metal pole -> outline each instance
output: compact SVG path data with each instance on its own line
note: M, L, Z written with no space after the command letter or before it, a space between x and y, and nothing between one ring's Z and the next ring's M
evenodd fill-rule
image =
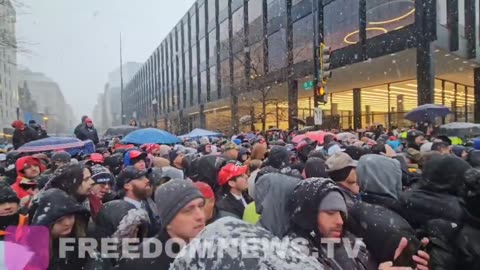
M120 35L120 75L121 93L121 115L124 115L125 111L124 110L124 93L123 74L123 68L122 49L122 41L121 32ZM122 124L125 124L123 118L122 119ZM126 122L126 119L125 120Z
M324 37L323 36L323 4L322 0L313 0L312 3L313 28L314 32L313 39L314 50L313 54L314 62L314 77L313 81L314 89L314 108L318 108L319 106L317 94L318 94L316 90L319 82L322 78L319 78L320 45L323 41Z

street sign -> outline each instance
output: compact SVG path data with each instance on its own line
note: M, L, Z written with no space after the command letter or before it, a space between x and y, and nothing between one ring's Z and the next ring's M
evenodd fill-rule
M323 121L322 112L321 108L314 108L314 124L317 125L322 125Z
M312 81L307 81L306 83L305 81L302 85L302 88L305 90L312 90L314 87L314 82Z

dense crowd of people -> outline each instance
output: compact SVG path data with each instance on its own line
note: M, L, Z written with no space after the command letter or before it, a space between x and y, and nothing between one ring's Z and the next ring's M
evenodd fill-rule
M188 138L178 145L145 144L141 145L123 145L117 137L108 142L100 141L91 120L85 116L75 132L78 138L96 142L95 154L72 156L66 151L26 155L16 151L7 152L3 166L7 167L0 185L0 237L5 241L11 241L6 227L31 225L44 226L49 229L48 259L49 269L350 269L368 270L373 269L480 269L480 141L470 146L452 146L447 136L428 137L418 130L409 130L404 138L392 131L378 129L370 136L362 137L355 134L341 139L334 134L326 134L321 142L307 137L296 143L291 143L292 136L284 135L239 134L230 138ZM202 257L196 248L199 241L212 240L215 246L220 238L231 239L252 238L299 242L270 250L253 257L246 256L240 247L240 256L218 256ZM98 240L116 239L114 250L123 251L125 243L120 239L136 239L139 256L122 255L114 258L100 245L85 257L78 256L79 244L62 257L62 238L82 239L86 237ZM156 242L173 249L173 255L165 251L153 256L143 256L155 247ZM24 123L14 123L27 136L36 136ZM37 269L39 259L36 254L28 263L25 269ZM279 251L286 251L286 256L280 256ZM352 244L356 253L351 256Z

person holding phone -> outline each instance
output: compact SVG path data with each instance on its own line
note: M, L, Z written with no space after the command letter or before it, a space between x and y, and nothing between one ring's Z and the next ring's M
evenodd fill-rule
M425 251L419 250L414 254L405 254L404 252L409 244L407 238L402 238L395 252L392 256L392 261L376 263L364 242L348 231L344 225L347 220L347 205L342 192L334 182L328 179L310 178L299 183L294 190L288 206L290 214L291 226L288 235L291 239L295 239L299 243L306 243L309 255L316 256L321 263L333 270L347 269L352 270L393 270L412 269L409 261L414 261L417 270L428 270L429 256ZM401 261L402 256L409 257L407 261ZM428 243L428 240L422 240L422 246ZM358 251L353 254L349 253L352 249ZM333 254L330 246L333 242Z

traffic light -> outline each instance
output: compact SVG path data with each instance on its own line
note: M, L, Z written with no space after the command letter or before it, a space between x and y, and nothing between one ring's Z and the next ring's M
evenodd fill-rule
M326 92L326 90L324 86L318 86L316 89L316 94L315 96L317 105L318 104L326 104L328 101L328 96Z
M323 43L321 43L320 46L320 58L319 56L320 62L320 81L324 84L326 84L328 79L332 78L332 72L330 69L330 47L328 47Z

